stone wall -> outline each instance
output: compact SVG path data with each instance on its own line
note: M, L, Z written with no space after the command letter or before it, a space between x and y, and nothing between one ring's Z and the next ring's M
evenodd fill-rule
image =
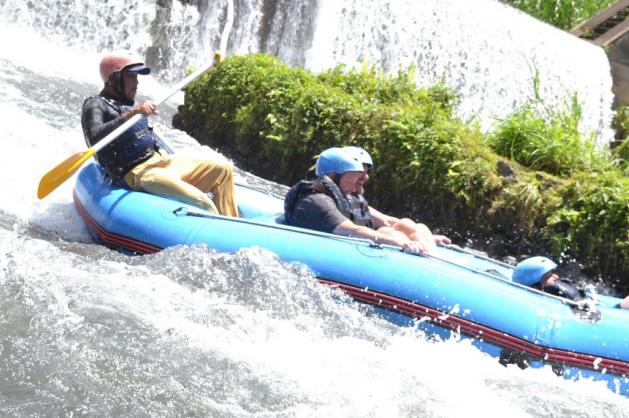
M608 54L610 60L613 83L613 91L615 96L614 103L614 109L625 105L629 105L629 31L612 44Z

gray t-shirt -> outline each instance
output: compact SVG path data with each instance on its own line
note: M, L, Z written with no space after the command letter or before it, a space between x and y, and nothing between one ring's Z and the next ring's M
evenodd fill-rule
M299 227L311 229L323 232L331 233L339 225L347 219L337 208L332 198L322 193L312 193L298 200L295 206L293 214L293 225Z

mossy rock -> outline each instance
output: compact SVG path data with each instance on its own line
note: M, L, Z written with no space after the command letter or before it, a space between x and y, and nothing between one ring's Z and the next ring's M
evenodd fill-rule
M588 267L588 273L601 275L628 291L629 255L629 203L627 177L619 170L587 172L580 166L554 174L532 169L494 151L491 138L483 134L475 123L460 121L455 112L457 96L439 84L422 90L413 83L413 69L388 77L368 67L351 71L338 67L317 75L303 69L288 67L271 55L257 54L230 58L186 88L185 102L173 119L175 127L182 129L202 143L218 149L241 167L258 175L289 186L307 176L319 152L331 146L359 145L370 151L375 163L367 189L367 197L375 207L398 216L408 216L425 222L433 228L450 234L460 241L472 236L481 242L497 234L505 239L507 251L520 254L547 254L555 257L574 257Z

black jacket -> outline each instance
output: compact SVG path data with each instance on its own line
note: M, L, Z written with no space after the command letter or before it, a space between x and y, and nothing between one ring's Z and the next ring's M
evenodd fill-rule
M144 117L97 153L97 159L113 179L117 180L125 175L131 168L149 159L156 149L157 139L148 124L148 120ZM110 96L103 90L98 95L86 99L83 105L81 119L84 136L88 146L93 146L108 134L125 122L121 115L136 104L132 102L122 102Z

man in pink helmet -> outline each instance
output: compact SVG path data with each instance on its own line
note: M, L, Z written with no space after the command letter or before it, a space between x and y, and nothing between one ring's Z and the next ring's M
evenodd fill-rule
M83 105L81 121L86 142L91 147L137 113L145 116L111 143L98 152L96 157L113 181L122 183L123 180L131 188L171 198L228 216L239 216L235 199L233 170L230 165L217 162L172 156L160 145L161 141L149 125L146 116L157 114L156 106L148 100L142 103L135 102L138 84L138 74L147 75L151 70L140 61L124 54L108 54L100 61L100 74L105 86L98 95L87 98ZM208 191L213 193L213 200L208 195Z

